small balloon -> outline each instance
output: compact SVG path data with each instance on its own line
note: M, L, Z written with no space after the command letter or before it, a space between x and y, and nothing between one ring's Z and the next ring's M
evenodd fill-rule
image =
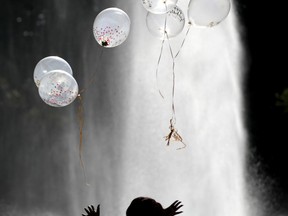
M107 8L99 13L96 17L93 24L93 33L96 40L101 46L109 48L114 47L115 47L121 44L125 41L129 34L130 28L130 19L128 15L122 10L117 8Z
M178 1L179 0L142 0L142 3L145 9L152 13L157 14L162 14L166 13L175 7Z
M151 34L160 39L165 39L166 35L165 36L165 31L169 38L170 38L174 37L181 33L184 27L185 23L185 17L181 9L177 6L175 6L175 7L165 14L155 14L148 12L146 18L146 23L147 27Z
M54 107L63 107L68 105L74 101L78 95L78 85L75 79L68 73L64 71L60 70L55 70L48 72L41 80L38 90L39 90L39 94L43 101L47 104Z
M193 26L204 27L212 27L220 23L221 22L228 16L231 6L230 0L190 0L188 7L188 17L189 21Z
M41 79L49 72L53 70L61 70L66 72L70 74L70 75L74 75L73 74L72 70L69 64L63 59L57 56L48 56L39 61L36 66L34 70L34 81L37 87L39 87Z

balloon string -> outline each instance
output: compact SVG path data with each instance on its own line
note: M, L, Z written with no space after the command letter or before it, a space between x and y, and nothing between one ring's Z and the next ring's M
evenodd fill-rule
M164 41L166 36L167 38L167 39L171 56L173 61L172 66L173 81L172 88L172 104L171 102L172 108L172 116L170 121L175 124L176 124L176 114L174 101L175 93L175 60L172 49L169 38L167 31L166 32L167 26L167 16L169 12L167 12L165 17L164 30ZM165 5L166 11L168 10L167 5L165 0Z
M82 158L83 144L83 136L84 118L84 109L82 97L79 93L78 95L79 103L78 109L78 113L79 131L79 154L80 164L82 168L84 177L85 179L85 183L88 187L89 185L87 179L85 166Z
M172 48L170 42L169 37L167 32L165 32L165 36L167 37L168 44L173 63L172 68L173 79L172 92L172 100L171 104L172 108L172 116L170 120L170 125L169 127L170 131L168 135L164 137L167 142L167 146L169 146L171 140L177 141L182 143L183 146L176 149L178 150L182 149L186 147L186 145L183 140L183 139L175 127L176 121L176 117L175 102L175 86L176 82L175 67L175 57L174 57Z
M158 91L161 97L164 99L164 97L159 87L159 83L158 74L160 63L162 57L164 44L165 40L166 29L167 23L167 12L165 16L164 27L164 32L163 39L161 43L161 45L159 57L157 63L155 75L156 77L156 83ZM166 0L165 2L164 0L164 3L167 11L167 9Z
M180 52L180 51L184 44L186 38L189 32L190 26L189 27L187 31L184 39L182 43L180 48L175 56L174 56L168 33L166 30L167 14L166 15L165 19L164 32L164 41L165 39L166 37L168 42L170 52L172 59L172 73L173 77L172 88L172 96L171 100L172 116L170 120L170 125L169 127L170 131L168 135L164 137L167 142L167 146L169 146L171 140L182 142L183 146L176 149L178 150L182 149L186 147L186 145L183 140L183 139L174 126L176 123L176 118L175 99L175 87L176 83L175 66L175 59L178 55ZM166 2L165 0L165 5L167 11L167 7ZM165 42L161 42L163 47L163 43Z
M87 179L85 166L82 158L83 144L83 137L84 119L84 110L82 94L83 93L90 87L95 80L96 74L98 67L98 65L95 67L96 69L89 80L88 85L84 88L79 91L78 97L79 101L78 112L79 132L79 154L80 164L82 168L84 177L85 179L85 183L88 187L89 185ZM101 49L98 59L99 59L99 63L103 53L103 49Z
M172 90L172 104L171 102L172 110L172 117L171 119L173 124L176 124L176 119L175 102L174 103L175 95L175 89L176 81L175 83L176 78L175 71L175 58L173 54L173 52L167 32L165 32L165 34L167 38L168 43L170 52L172 59L172 73L173 77Z
M161 45L160 53L159 56L157 64L155 76L156 76L156 83L158 91L161 97L164 99L164 97L159 87L159 83L158 74L160 63L162 56L163 50L165 39L163 39Z
M172 90L172 100L171 104L172 108L172 116L170 120L170 125L169 127L170 131L168 135L164 137L167 142L168 147L169 145L171 140L177 141L182 143L183 146L176 149L178 150L182 149L186 147L186 145L183 140L183 139L176 129L175 126L176 122L176 118L175 101L175 87L176 83L175 66L175 57L173 54L173 52L167 32L165 32L165 34L167 38L168 43L170 52L172 59L173 63L172 68L173 79Z
M188 25L189 25L183 40L180 47L178 51L174 57L176 59L183 47L189 32L192 25L192 24L189 20Z

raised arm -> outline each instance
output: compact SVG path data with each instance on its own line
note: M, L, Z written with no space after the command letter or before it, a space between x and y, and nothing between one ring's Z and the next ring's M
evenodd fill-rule
M178 211L183 205L182 206L181 201L177 200L171 204L168 208L164 209L165 215L166 216L173 216L181 213L184 211Z
M86 211L87 215L82 214L82 216L100 216L100 205L97 206L97 210L95 212L95 209L93 205L89 206L86 208L83 209Z

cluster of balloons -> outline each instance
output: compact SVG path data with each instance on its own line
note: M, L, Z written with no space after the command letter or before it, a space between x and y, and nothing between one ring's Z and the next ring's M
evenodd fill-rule
M62 107L68 105L73 102L78 95L78 85L73 76L72 70L69 64L62 58L55 56L49 56L39 61L34 70L34 79L35 83L38 88L40 96L44 102L51 106L58 107ZM155 37L162 39L175 37L183 30L185 23L185 16L182 10L176 5L179 0L141 0L144 7L147 10L146 23L149 30ZM123 43L128 37L130 30L130 18L124 11L118 8L113 7L105 9L98 14L95 19L93 25L93 33L96 40L102 47L110 48L115 47ZM189 23L194 26L209 27L215 26L225 19L229 13L231 5L229 0L190 0L188 7L188 15Z
M146 18L146 23L147 27L151 34L161 39L165 39L165 37L171 38L177 36L183 30L185 22L185 16L183 12L177 5L178 0L141 0L144 7L148 12ZM188 19L190 24L197 27L212 27L220 23L226 18L229 13L231 5L230 0L190 0L187 13Z
M57 56L48 56L38 62L34 70L34 81L38 89L39 94L43 101L47 104L54 107L63 107L68 105L74 101L77 98L79 89L76 80L74 79L72 70L69 64L63 59ZM107 8L99 13L96 17L93 24L93 33L96 40L101 46L109 48L118 46L124 42L129 35L130 27L130 18L124 11L118 8Z
M75 100L78 95L78 85L75 79L74 79L72 70L69 64L63 59L57 56L49 56L40 60L37 64L34 70L34 81L38 89L39 94L42 100L47 104L54 107L63 107L70 104Z

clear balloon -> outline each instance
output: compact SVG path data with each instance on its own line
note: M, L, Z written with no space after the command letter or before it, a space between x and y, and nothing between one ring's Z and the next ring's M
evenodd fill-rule
M212 27L218 24L224 20L228 15L230 11L231 5L230 0L190 0L188 7L188 18L192 25L200 27Z
M63 59L57 56L48 56L39 61L36 66L34 70L34 81L37 87L39 87L41 79L49 72L53 70L61 70L66 72L70 74L70 75L74 75L73 74L72 70L69 64Z
M99 13L95 19L94 21L93 28L93 33L96 40L101 46L109 48L111 47L115 47L121 44L125 41L129 34L130 28L130 19L128 15L123 11L121 9L115 8L107 8Z
M145 9L152 13L157 14L162 14L166 13L175 7L178 1L179 0L142 0L142 3Z
M74 101L78 95L78 85L75 79L69 74L64 71L60 70L54 70L49 72L42 78L38 90L39 90L39 94L43 101L47 104L54 107L62 107L68 105Z
M175 7L165 14L155 14L148 12L146 18L146 24L148 29L152 35L161 39L164 39L166 35L165 34L165 30L169 38L170 38L174 37L181 33L184 27L185 23L185 17L181 9L177 6L175 6Z

